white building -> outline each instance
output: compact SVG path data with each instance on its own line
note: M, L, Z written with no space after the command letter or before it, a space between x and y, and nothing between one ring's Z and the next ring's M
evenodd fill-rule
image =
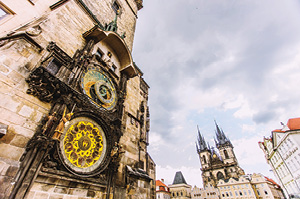
M265 154L265 157L268 163L272 168L275 175L278 179L285 193L286 197L291 198L300 198L300 153L299 149L300 143L300 118L293 118L289 119L287 125L284 125L282 129L277 129L272 132L270 138L264 138L263 142L259 142L259 145Z
M156 198L159 199L169 199L171 198L171 194L168 186L164 184L164 180L162 179L160 180L156 180Z
M194 199L204 199L202 198L211 199L217 199L221 198L219 196L219 190L211 185L212 184L209 184L203 188L199 188L195 186L192 190L191 194L191 198Z
M257 198L266 199L283 199L284 197L282 193L282 191L279 185L272 180L266 177L261 174L254 174L256 173L249 175L245 175L238 178L231 178L228 180L220 180L217 186L219 190L220 194L220 198L233 199L239 198L240 199L253 199Z

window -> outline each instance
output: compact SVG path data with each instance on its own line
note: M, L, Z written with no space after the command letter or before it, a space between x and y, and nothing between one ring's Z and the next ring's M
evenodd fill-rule
M113 64L111 67L111 70L115 72L117 67Z
M249 189L248 191L249 195L251 195L251 191Z
M206 158L203 154L203 158L202 156L204 164L208 163L206 162Z
M219 172L217 174L217 178L218 180L223 179L224 179L224 177L223 173Z
M268 193L265 189L264 192L267 196L268 194Z
M57 73L62 65L57 59L53 58L49 63L47 66L47 70L52 74L54 75L57 74Z
M224 150L224 154L226 159L230 159L229 158L228 154L226 150Z
M114 1L112 5L112 9L113 9L115 13L119 13L120 11L120 6L118 2L116 1Z
M99 60L99 63L102 59L104 53L99 49L98 49L95 54L96 54L96 58L98 62Z
M257 189L257 194L260 195L259 189L258 191Z
M140 161L139 164L140 168L143 169L144 169L144 161Z
M7 17L7 16L15 14L15 13L6 6L0 1L0 20L1 20Z

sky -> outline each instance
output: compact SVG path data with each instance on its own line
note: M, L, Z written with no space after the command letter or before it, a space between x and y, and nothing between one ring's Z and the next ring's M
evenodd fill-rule
M280 0L226 0L144 0L144 8L139 11L132 57L138 66L144 73L144 79L150 85L149 96L149 102L151 123L149 152L156 164L156 178L165 180L165 184L172 184L176 171L182 171L187 183L194 186L202 187L202 182L199 157L196 152L197 126L207 142L214 146L215 120L231 141L240 166L248 173L260 173L276 180L271 171L271 167L267 164L262 151L258 146L258 142L271 135L272 130L282 128L280 122L286 123L289 118L300 117L299 109L300 105L300 65L300 2L295 0L284 1Z

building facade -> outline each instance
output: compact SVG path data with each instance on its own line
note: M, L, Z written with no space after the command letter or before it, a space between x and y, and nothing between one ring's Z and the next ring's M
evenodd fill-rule
M249 175L245 175L238 178L231 178L227 180L220 180L217 186L220 192L220 198L229 198L233 199L236 198L247 199L256 198L263 199L267 198L274 199L284 199L284 196L282 191L279 185L272 180L266 177L261 174L254 174L256 173Z
M164 180L162 179L160 180L156 180L156 199L169 199L171 198L171 194L168 186L164 184Z
M283 199L284 197L280 186L270 179L260 174L251 174L245 175L244 171L238 164L238 162L233 150L233 145L216 123L216 137L215 142L217 150L216 150L208 145L198 129L198 138L196 144L197 153L198 153L201 165L203 184L205 188L192 190L192 197L197 198L229 198L233 199L240 198L242 199L261 198Z
M215 141L216 147L218 151L215 150L215 148L211 147L206 143L198 128L198 139L196 143L197 151L200 160L201 166L203 185L205 186L211 183L215 188L220 180L226 180L232 177L237 178L245 174L243 169L239 167L237 159L233 150L233 146L230 141L216 123L216 137Z
M181 171L177 171L179 172L176 172L173 182L170 186L169 184L169 189L171 193L171 199L187 199L192 197L191 194L191 185L187 184L183 175Z
M0 198L24 198L33 199L56 198L112 198L117 199L132 198L155 198L155 164L147 150L150 125L150 117L148 103L148 84L144 81L142 72L133 61L131 54L138 11L144 6L142 0L105 0L101 1L87 0L37 0L17 1L5 0L0 2L0 109L2 113L0 119Z
M196 186L192 189L191 194L191 198L194 199L201 199L205 198L208 199L219 199L220 197L219 189L214 187L210 184L208 184L203 188L199 188Z
M283 128L274 130L269 138L264 138L263 142L259 142L259 146L263 151L268 164L271 166L273 172L279 181L285 193L286 197L293 198L300 198L300 153L299 149L300 145L300 118L292 118L288 120L287 125L283 125Z

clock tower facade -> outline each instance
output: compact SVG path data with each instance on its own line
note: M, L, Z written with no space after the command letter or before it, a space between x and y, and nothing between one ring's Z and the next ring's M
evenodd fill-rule
M155 198L155 164L147 150L149 144L150 116L148 101L148 93L149 87L143 77L143 73L133 61L132 52L134 33L138 12L143 6L143 0L106 0L100 1L86 0L13 1L3 0L0 7L5 14L0 17L0 53L1 99L0 108L3 114L0 120L0 159L1 183L0 198L18 199L23 198L31 199L66 198L99 198L103 199L146 198Z
M199 156L201 166L202 176L204 187L210 184L216 187L218 183L218 181L222 179L225 180L233 177L237 178L244 174L244 171L239 166L233 150L233 146L229 139L226 137L224 132L219 127L216 122L216 126L215 137L216 135L215 142L216 148L210 147L208 143L206 143L203 136L198 129L198 138L196 144L197 152Z

